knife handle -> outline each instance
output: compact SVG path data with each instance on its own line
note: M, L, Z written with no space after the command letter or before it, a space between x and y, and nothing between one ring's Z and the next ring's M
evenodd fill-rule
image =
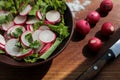
M96 61L93 65L80 75L78 76L76 80L91 80L96 74L97 76L97 74L102 68L111 58L115 58L114 53L113 54L112 50L109 49L103 56Z

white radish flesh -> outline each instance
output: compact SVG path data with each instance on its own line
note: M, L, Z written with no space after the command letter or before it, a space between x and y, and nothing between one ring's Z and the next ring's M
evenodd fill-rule
M48 11L46 14L46 19L50 22L55 22L53 23L58 22L62 19L61 18L60 13L59 12L55 10L50 10L52 11Z
M53 31L47 30L42 31L39 35L39 38L42 42L47 43L53 42L54 41L56 37L55 33L51 32Z
M35 30L37 31L33 32L32 36L34 41L37 40L39 40L39 34L43 31L41 30Z
M31 11L32 7L31 5L27 5L25 9L21 12L20 13L21 16L25 16Z
M14 22L16 24L20 24L21 25L25 23L27 19L27 16L21 16L19 15L15 17Z

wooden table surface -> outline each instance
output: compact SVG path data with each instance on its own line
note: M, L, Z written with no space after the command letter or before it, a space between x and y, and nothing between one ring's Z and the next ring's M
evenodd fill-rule
M113 0L114 6L112 11L107 15L101 18L99 22L91 29L90 33L83 38L78 37L74 32L74 34L69 44L61 54L57 56L54 60L44 65L39 66L35 67L25 68L14 68L0 63L0 80L75 80L75 78L85 71L88 68L96 61L96 59L100 57L119 37L120 39L120 8L119 10L120 4L120 0ZM99 52L93 54L97 54L94 56L93 57L92 53L87 52L86 47L86 45L89 39L90 38L94 36L100 37L99 35L99 31L101 27L102 24L108 21L113 23L116 30L114 34L109 37L111 38L107 39L102 39L103 43L104 43L103 46ZM118 58L113 61L112 61L105 65L105 66L101 71L94 79L95 80L120 80L120 57L118 57ZM85 19L86 15L91 11L95 10L99 7L100 3L103 0L91 0L92 2L88 7L87 5L86 9L76 13L75 21L79 19ZM73 0L69 0L67 1L71 1ZM81 0L83 1L85 0Z

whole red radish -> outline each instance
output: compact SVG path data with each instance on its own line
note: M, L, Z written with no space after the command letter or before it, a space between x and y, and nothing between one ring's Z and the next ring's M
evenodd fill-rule
M93 11L91 12L87 15L86 20L91 24L96 24L100 19L100 15L97 11Z
M102 46L102 42L99 38L95 37L93 37L89 39L88 43L88 47L91 51L96 52L98 52Z
M89 33L90 29L90 27L89 23L85 20L78 20L76 23L76 29L80 34L84 36Z
M103 0L100 5L100 11L102 12L106 12L107 13L111 11L113 7L113 2L110 0Z
M101 28L101 32L102 36L103 36L107 37L108 35L108 37L113 34L115 30L113 24L109 22L105 22L102 26Z

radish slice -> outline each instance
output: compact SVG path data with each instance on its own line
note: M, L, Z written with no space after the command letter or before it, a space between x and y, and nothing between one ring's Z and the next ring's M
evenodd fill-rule
M46 44L40 51L39 54L42 55L43 54L51 47L52 43L50 43Z
M26 20L26 24L33 24L39 21L37 18L34 18L30 19L27 21Z
M4 45L0 43L0 48L1 50L5 50L5 45Z
M44 25L40 26L39 30L40 29L41 30L49 30L51 28L47 27L49 26Z
M48 11L46 14L46 19L50 22L51 22L55 23L60 21L61 20L61 16L59 12L55 10L50 10L52 11Z
M27 31L33 31L33 27L32 24L28 24L27 27L26 25Z
M44 24L55 24L55 22L51 22L47 20L46 21L45 19Z
M35 40L39 40L39 34L43 31L41 30L37 30L32 34L34 42Z
M15 17L14 22L16 24L20 24L21 25L25 23L27 19L27 16L21 16L19 15Z
M25 16L31 11L32 7L31 5L27 5L25 9L21 12L20 13L21 16Z
M47 30L42 31L39 35L39 38L42 42L47 43L53 42L54 41L56 37L55 33L51 32L53 31Z
M14 26L14 22L8 22L10 23L6 23L2 24L2 30L7 31L10 27Z
M12 38L7 32L4 32L4 37L6 41L7 41Z
M25 31L21 36L21 42L24 46L29 47L30 43L29 44L28 40L25 39L25 36L30 33L32 34L32 32L30 31Z
M6 43L5 48L5 49L8 55L9 53L10 56L14 56L18 58L23 58L32 54L33 54L33 50L32 49L28 49L28 51L24 53L22 53L20 48L16 46L15 46L18 41L18 39L11 39Z
M36 17L40 20L42 20L42 13L41 15L40 11L36 11Z
M1 44L5 45L6 43L5 39L0 33L0 44Z
M8 11L0 10L0 16L7 15L11 13Z
M8 35L12 37L15 37L13 34L14 31L15 33L17 28L22 28L22 31L25 32L25 28L23 26L19 25L15 25L15 26L9 28L7 32Z

